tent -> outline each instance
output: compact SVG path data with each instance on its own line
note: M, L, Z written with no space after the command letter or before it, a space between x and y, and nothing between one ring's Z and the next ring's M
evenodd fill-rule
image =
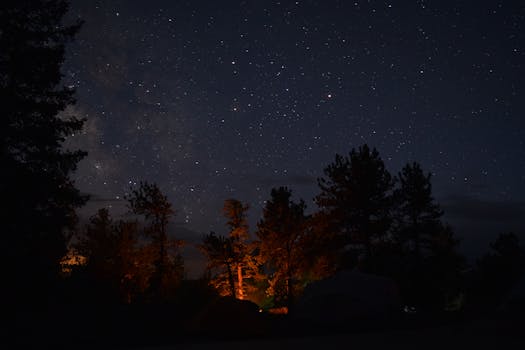
M305 320L323 323L339 323L345 321L369 320L383 318L400 309L400 300L396 283L389 278L363 273L357 270L348 270L339 272L330 278L309 284L305 289L303 296L299 300L294 311L295 317Z

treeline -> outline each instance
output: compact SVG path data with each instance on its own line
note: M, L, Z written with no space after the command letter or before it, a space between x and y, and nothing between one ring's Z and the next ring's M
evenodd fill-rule
M458 241L451 227L442 221L443 212L432 196L431 174L424 172L418 163L409 163L394 177L388 172L377 150L364 145L346 155L336 155L334 161L325 167L323 177L318 179L319 193L314 199L319 210L307 215L304 200L292 201L292 190L286 187L273 188L255 229L250 236L247 220L249 205L233 198L225 201L223 211L228 231L225 235L211 232L203 237L198 247L207 259L207 268L201 282L210 286L220 295L256 302L263 309L283 308L291 310L307 284L332 276L342 270L356 269L361 272L387 277L396 282L403 304L416 309L433 312L459 310L470 304L496 305L523 272L524 254L515 235L503 233L492 246L494 252L481 258L473 270L457 251ZM70 278L87 278L92 286L102 286L106 293L120 302L166 302L177 300L177 289L183 281L183 261L178 249L183 243L167 232L168 222L173 214L172 206L156 185L142 182L126 197L133 220L112 222L106 209L101 209L77 237L72 249L86 261L68 271Z

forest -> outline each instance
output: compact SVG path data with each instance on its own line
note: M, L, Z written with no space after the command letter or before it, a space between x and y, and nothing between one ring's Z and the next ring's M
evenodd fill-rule
M305 200L292 198L293 190L285 186L271 189L256 227L249 227L247 217L251 204L225 197L223 211L226 234L211 232L202 236L197 247L208 263L201 279L187 279L181 249L186 243L169 229L176 213L167 196L153 179L145 179L127 193L128 219L115 219L107 208L101 208L83 225L76 212L90 199L76 188L72 175L89 150L67 150L62 146L68 135L82 130L85 120L61 115L66 107L75 103L74 90L61 84L65 48L81 28L83 23L62 24L69 5L63 1L47 1L45 9L38 1L17 5L14 1L0 9L0 93L2 105L1 154L2 239L4 263L4 306L13 334L21 343L34 341L55 343L103 341L118 344L172 344L193 337L228 339L283 336L417 327L471 319L500 312L514 315L524 311L524 299L510 300L509 295L525 274L525 251L516 234L503 231L488 248L489 252L470 265L458 250L459 241L452 228L443 219L443 211L432 195L432 174L413 161L394 174L388 171L377 149L364 144L319 165L324 175L317 180L316 208L308 215ZM361 292L328 291L328 286L341 285L345 275L348 283L362 283ZM349 312L336 317L327 312L340 308ZM367 304L353 314L358 303Z

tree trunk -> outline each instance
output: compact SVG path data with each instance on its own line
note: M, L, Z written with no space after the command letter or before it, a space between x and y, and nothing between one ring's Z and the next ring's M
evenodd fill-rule
M229 263L227 263L227 269L228 277L229 281L230 289L231 296L235 298L236 296L235 286L233 274L231 264Z
M238 291L238 299L242 300L244 299L243 280L242 268L241 264L238 264L237 267L237 275L238 283L237 287Z

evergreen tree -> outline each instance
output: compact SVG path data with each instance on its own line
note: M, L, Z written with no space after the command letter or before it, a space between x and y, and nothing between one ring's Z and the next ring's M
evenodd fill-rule
M208 270L211 275L211 284L223 295L230 295L238 299L246 299L249 293L254 291L254 283L259 277L257 260L254 254L254 245L248 242L248 234L247 211L250 207L235 199L229 199L224 202L223 213L227 220L227 225L230 231L227 237L213 233L205 236L199 248L204 253L208 260Z
M166 197L160 190L156 184L151 184L147 182L140 182L138 189L132 189L131 194L125 197L129 203L129 208L133 214L145 216L145 225L144 231L145 237L149 239L149 243L146 247L146 251L150 253L151 260L153 265L153 271L150 281L150 290L153 300L161 301L171 297L175 289L181 281L183 273L183 262L178 250L182 243L181 241L168 237L168 223L174 213L171 204Z
M229 237L231 241L234 259L236 274L236 291L238 299L245 299L248 292L253 289L247 281L252 280L258 276L258 268L256 260L253 254L253 245L248 242L248 233L247 212L250 207L235 199L229 199L224 202L223 214L228 219L227 224L230 230Z
M44 297L60 270L60 262L67 250L65 232L73 228L76 222L75 208L85 204L86 198L79 193L70 177L78 162L87 154L82 151L67 151L62 148L65 138L81 130L84 121L71 116L58 115L68 106L74 103L74 90L63 86L61 82L62 74L60 70L64 59L65 45L72 40L81 24L65 25L61 22L69 7L66 1L54 0L17 1L7 0L0 7L0 102L2 106L2 117L0 121L0 162L2 169L0 177L0 195L6 204L2 211L2 243L9 266L6 285L16 288L14 300L23 297L23 292L32 293L31 298Z
M97 214L91 217L82 235L78 237L77 242L73 244L73 251L85 258L86 262L83 267L77 267L71 276L75 280L84 279L90 290L99 292L99 299L115 301L119 300L126 303L130 303L145 292L147 282L151 272L145 251L138 243L138 223L133 221L124 221L114 222L106 208L98 209Z
M308 220L304 213L306 206L302 199L297 204L291 200L291 190L285 187L280 187L271 191L271 199L267 201L263 211L263 218L258 224L257 235L259 239L259 248L262 262L270 276L269 281L270 285L269 294L274 295L277 299L281 299L289 309L293 305L294 299L300 287L304 272L301 268L306 260L305 251L305 243L308 232L307 224Z
M371 258L374 243L385 237L390 226L391 194L394 182L375 148L371 150L366 144L357 150L353 148L348 157L336 154L335 161L327 166L324 170L325 178L321 178L317 181L322 192L314 199L321 210L316 216L317 220L321 222L324 227L341 239L342 244L351 245L359 248L366 258Z
M234 298L238 295L236 291L236 286L234 274L236 259L233 240L231 237L225 237L221 235L216 235L213 231L209 234L204 236L199 247L200 251L207 257L207 269L211 276L211 285L222 295L229 295Z
M428 250L432 241L432 237L440 232L442 228L440 219L443 213L438 204L435 203L432 196L431 173L425 175L417 162L412 164L407 164L398 175L399 186L394 192L394 196L396 204L396 210L394 236L397 242L410 253L419 258L424 250Z
M97 214L91 217L89 223L86 227L85 236L81 238L79 242L76 246L78 252L83 256L87 258L87 265L94 275L100 278L111 279L111 276L103 276L110 273L114 270L108 266L116 254L117 239L116 234L116 227L110 216L109 212L106 208L98 209Z
M392 232L394 243L400 248L397 252L401 254L396 265L398 270L392 272L400 284L402 293L406 303L422 308L442 310L460 293L461 278L460 274L463 266L463 260L456 250L459 241L454 236L452 229L441 221L442 211L432 196L431 174L425 174L418 163L406 164L398 176L398 188L394 191L395 207L395 222Z
M472 296L475 301L481 303L486 307L493 307L499 304L503 298L522 276L525 272L525 249L520 244L518 237L512 233L503 233L498 236L496 240L490 244L490 251L477 261L476 268L478 274L475 288L472 292Z

